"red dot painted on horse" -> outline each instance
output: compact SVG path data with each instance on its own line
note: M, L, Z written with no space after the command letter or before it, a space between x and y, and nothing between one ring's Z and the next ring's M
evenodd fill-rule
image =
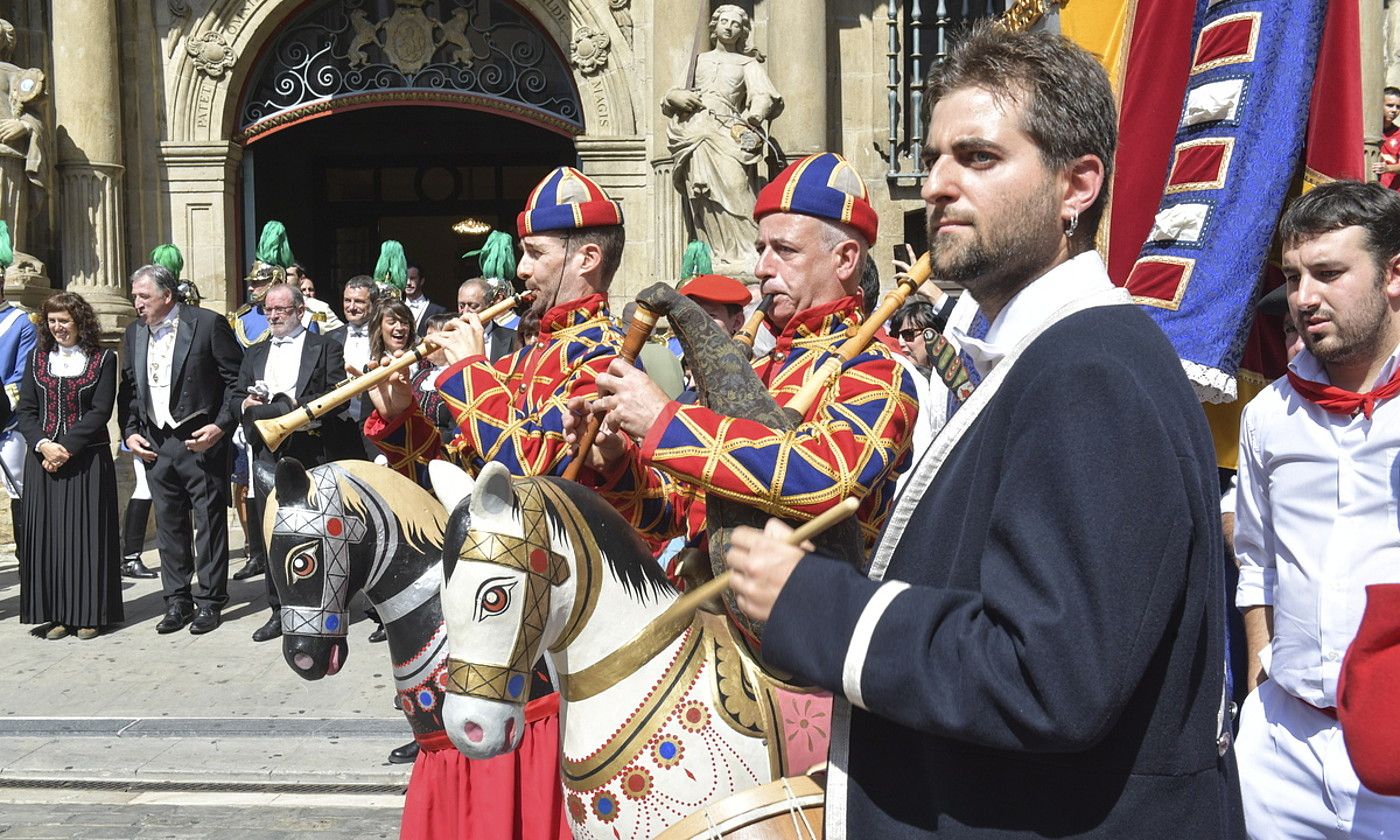
M326 527L327 534L332 537L339 537L344 531L342 519L333 517L327 520Z
M542 549L537 548L532 550L529 556L530 565L533 572L539 574L543 574L548 570L549 562L548 554Z

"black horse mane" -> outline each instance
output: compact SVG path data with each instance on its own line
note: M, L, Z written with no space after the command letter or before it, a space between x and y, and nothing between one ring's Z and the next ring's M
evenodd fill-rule
M585 526L592 534L613 576L632 597L643 601L654 600L677 591L653 557L651 549L632 526L609 504L594 491L573 482L553 477L545 477L536 480L545 481L562 492L577 509ZM562 516L562 512L554 511L556 517Z

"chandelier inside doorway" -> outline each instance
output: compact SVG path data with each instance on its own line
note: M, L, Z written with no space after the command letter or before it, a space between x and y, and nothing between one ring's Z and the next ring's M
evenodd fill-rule
M569 136L583 131L578 95L564 58L530 18L505 0L333 0L316 5L289 22L266 51L247 93L240 121L240 139L247 142L303 119L338 110L396 102L416 104L430 102L482 108L526 120Z

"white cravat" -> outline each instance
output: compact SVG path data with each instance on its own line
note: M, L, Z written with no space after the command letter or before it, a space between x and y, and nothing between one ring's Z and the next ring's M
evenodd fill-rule
M1290 694L1320 708L1334 707L1342 659L1355 635L1366 604L1366 585L1400 582L1400 525L1396 513L1395 469L1400 445L1400 399L1380 402L1371 418L1330 413L1303 398L1282 378L1251 400L1242 413L1234 546L1241 568L1235 603L1239 607L1274 606L1273 638L1261 657L1269 677ZM1304 379L1327 383L1325 368L1305 349L1289 366ZM1400 360L1398 347L1381 370L1377 383L1386 381Z
M420 320L430 301L426 297L420 295L419 297L405 301L407 306L409 307L414 317L415 324Z
M176 304L161 323L154 327L148 327L147 376L152 413L151 418L158 428L173 429L176 424L171 414L170 401L173 371L173 356L179 324L180 305Z
M1015 295L1001 310L982 339L971 337L968 332L972 317L966 314L966 307L956 307L965 318L950 316L949 331L955 342L973 361L978 373L985 379L1005 355L1044 320L1047 314L1056 311L1064 304L1113 287L1097 251L1088 251L1060 264L1032 282Z
M50 374L56 377L67 378L78 376L85 370L88 360L86 353L76 346L66 347L55 345L48 358L49 370Z
M298 325L293 335L281 338L275 336L271 337L264 375L264 380L268 387L270 394L284 393L295 400L296 396L295 390L299 375L306 330Z
M357 326L347 325L347 333L344 350L344 359L347 365L352 365L356 371L363 370L368 363L370 358L370 347L368 329L367 325Z

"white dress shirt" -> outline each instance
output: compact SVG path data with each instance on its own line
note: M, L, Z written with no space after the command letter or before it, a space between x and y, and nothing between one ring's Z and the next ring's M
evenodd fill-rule
M346 326L347 333L344 348L344 361L358 371L362 371L370 359L370 348L368 324L360 326L350 325Z
M1262 664L1272 680L1294 696L1322 709L1336 706L1336 684L1344 654L1355 635L1366 603L1365 585L1400 581L1400 521L1397 516L1400 452L1400 398L1379 403L1371 420L1328 412L1303 398L1281 377L1253 399L1242 413L1235 538L1236 553L1241 566L1236 602L1239 607L1274 606L1274 635L1270 646L1263 651ZM1325 368L1305 349L1289 366L1304 379L1328 383ZM1388 380L1400 359L1399 347L1382 367L1377 383Z
M306 330L298 325L294 333L286 338L279 338L274 335L269 337L269 349L264 372L264 380L271 395L285 394L295 400L297 396L295 392L299 375Z
M1002 309L991 323L985 338L976 340L967 333L973 316L961 299L949 319L949 331L954 343L968 354L981 377L985 378L1006 355L1026 336L1042 323L1050 313L1075 300L1110 289L1113 285L1097 252L1091 250L1060 264L1032 282L1014 296Z
M409 307L414 319L414 327L422 320L424 314L430 303L429 299L425 295L421 295L415 298L405 300L405 304Z
M54 349L50 351L48 358L49 373L55 377L68 378L80 375L86 368L88 361L86 353L76 345L72 347L65 347L55 344Z
M147 379L152 412L150 417L158 428L173 429L176 423L170 412L170 399L173 371L173 356L179 324L180 305L176 303L161 323L153 328L148 326Z

